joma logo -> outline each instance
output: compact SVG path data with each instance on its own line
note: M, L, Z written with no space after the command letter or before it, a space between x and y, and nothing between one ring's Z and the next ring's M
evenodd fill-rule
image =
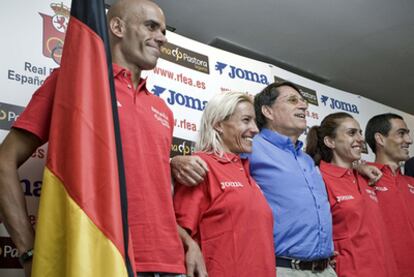
M172 90L158 86L154 85L152 90L153 94L160 97L160 95L167 91L168 92L168 96L166 99L167 103L171 105L177 105L200 111L203 111L208 101L202 100L201 99L182 94L182 93Z
M217 71L222 75L225 71L226 68L229 68L228 76L232 79L239 78L237 79L242 79L253 82L264 84L269 84L268 80L266 75L240 68L236 67L232 65L228 65L224 63L218 62L216 62L215 69Z
M359 114L358 108L355 104L351 104L346 102L337 100L333 98L327 97L329 96L322 95L321 98L322 103L326 106L328 105L331 109L337 109L353 113ZM329 100L330 98L330 102Z

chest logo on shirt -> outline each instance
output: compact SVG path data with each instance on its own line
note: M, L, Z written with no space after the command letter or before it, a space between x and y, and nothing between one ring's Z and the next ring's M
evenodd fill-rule
M338 203L340 202L352 200L355 198L351 195L342 195L340 196L336 196L337 201Z
M220 182L221 188L223 190L225 190L227 188L239 188L243 187L243 184L241 182L235 181L236 182L228 181L222 181L224 182Z
M389 190L388 189L388 188L384 186L375 186L375 190L378 191L384 192Z
M366 191L369 196L373 201L378 202L378 199L376 194L375 191L372 190L367 188Z
M158 111L157 109L152 106L151 107L151 111L153 112L154 118L160 122L161 124L169 129L170 129L169 119L167 115L163 112Z
M407 185L409 189L410 193L414 194L414 186L409 184L407 184Z

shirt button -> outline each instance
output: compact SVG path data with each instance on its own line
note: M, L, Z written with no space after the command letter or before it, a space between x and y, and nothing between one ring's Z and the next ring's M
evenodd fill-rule
M131 89L133 87L129 84L127 85L128 89Z

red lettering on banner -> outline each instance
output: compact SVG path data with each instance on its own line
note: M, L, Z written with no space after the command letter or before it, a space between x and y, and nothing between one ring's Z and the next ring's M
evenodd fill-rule
M206 88L206 83L203 81L197 80L193 80L193 78L186 76L182 73L178 74L176 74L173 72L159 67L155 67L153 71L154 73L158 75L169 79L186 85L205 90Z
M186 119L178 120L179 119L174 119L175 127L181 128L182 129L189 130L195 132L197 132L197 125L194 123Z

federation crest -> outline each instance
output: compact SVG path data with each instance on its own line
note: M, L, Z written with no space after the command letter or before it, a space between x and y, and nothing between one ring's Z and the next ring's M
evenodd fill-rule
M43 19L43 54L45 57L53 59L57 64L60 64L62 53L65 35L70 15L70 9L62 3L52 3L50 6L55 14L52 16L41 13L39 13Z

